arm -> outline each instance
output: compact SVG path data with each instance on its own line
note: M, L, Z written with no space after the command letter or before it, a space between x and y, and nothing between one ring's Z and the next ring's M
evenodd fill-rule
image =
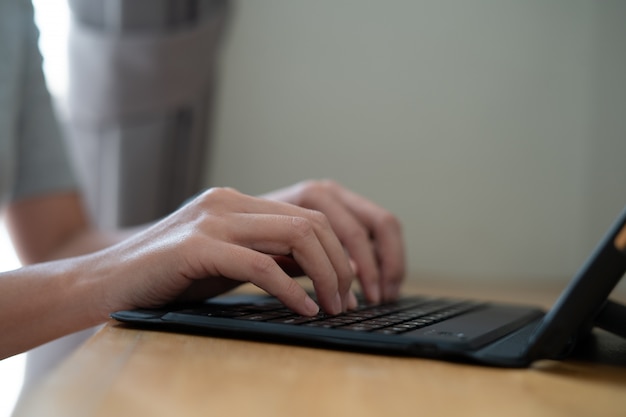
M391 300L397 297L405 272L404 245L399 221L393 214L332 181L306 181L262 196L268 199L285 202L324 213L337 236L349 254L366 297L369 301ZM88 253L107 247L128 237L140 228L105 234L90 227L79 196L76 192L33 198L12 204L8 211L8 221L12 236L21 259L26 264L56 259ZM293 275L301 274L302 270L295 265L283 262L283 267ZM287 262L293 258L281 258Z
M12 203L8 206L6 215L7 225L14 245L21 262L25 265L89 253L105 248L126 238L133 234L137 230L129 230L106 233L96 229L90 225L87 214L84 208L79 194L74 191L59 193L52 193L20 200Z
M223 291L224 276L234 282L250 282L276 296L294 311L304 315L317 314L318 307L302 288L275 262L274 256L291 256L312 281L320 304L325 311L336 314L355 304L350 288L353 276L348 260L326 217L321 213L285 203L247 196L230 189L212 189L156 224L109 248L86 255L30 266L2 274L0 280L0 332L3 336L0 357L8 356L61 336L105 321L111 312L123 309L156 307L181 296L203 298ZM38 260L39 255L48 256L47 245L22 244L20 251ZM84 228L78 227L60 240L67 243L64 247L72 247L72 236L80 237ZM11 228L15 227L15 212L11 209ZM33 228L33 239L37 231Z
M0 344L0 359L22 352L65 335L102 323L103 319L94 315L89 304L96 297L97 289L89 282L81 279L87 272L81 262L76 260L37 264L0 274L0 330L3 335Z

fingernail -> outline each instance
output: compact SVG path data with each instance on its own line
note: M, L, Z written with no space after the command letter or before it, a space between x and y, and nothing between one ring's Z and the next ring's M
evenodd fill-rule
M307 296L305 299L304 303L304 307L306 311L308 316L313 316L317 315L319 311L319 307L315 302L314 300Z

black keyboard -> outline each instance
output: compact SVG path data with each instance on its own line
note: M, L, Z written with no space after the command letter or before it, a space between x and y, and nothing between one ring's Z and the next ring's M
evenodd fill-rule
M250 321L268 322L278 324L328 328L364 332L373 332L387 334L395 334L402 333L425 327L478 309L485 304L471 301L429 298L421 297L410 297L391 303L376 305L371 305L361 302L356 309L337 315L330 315L320 312L316 316L308 317L295 314L279 302L274 300L257 304L239 304L225 305L205 310L199 309L179 311L180 313Z

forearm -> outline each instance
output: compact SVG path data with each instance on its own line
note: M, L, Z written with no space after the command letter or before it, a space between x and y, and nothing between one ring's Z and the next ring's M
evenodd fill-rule
M93 228L86 229L73 235L60 244L55 250L46 255L45 259L39 261L47 261L56 260L83 255L98 251L114 245L126 239L145 228L144 226L106 232Z
M88 264L84 258L73 258L61 261L39 264L0 274L0 335L0 359L22 352L67 334L93 326L106 320L106 316L101 313L106 310L100 305L105 300L97 296L102 292L98 286L98 281L90 278Z
M91 253L115 244L135 233L137 229L107 232L101 231L90 225L87 214L83 207L80 195L74 192L43 195L14 202L7 207L7 223L15 248L22 263L27 265Z

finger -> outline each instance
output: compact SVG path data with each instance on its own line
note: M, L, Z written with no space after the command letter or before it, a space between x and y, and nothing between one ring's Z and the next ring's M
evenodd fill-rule
M398 238L398 234L394 234L389 228L383 226L379 228L375 235L375 247L381 267L383 300L390 301L398 297L405 275L405 259L404 246L402 240Z
M323 213L319 211L307 210L310 214L311 218L316 225L316 230L326 253L327 254L336 274L336 281L339 299L335 301L341 302L343 312L349 307L349 294L351 286L355 276L349 262L349 258L346 253L340 239L333 228L328 217Z
M387 211L368 200L348 190L343 189L338 194L338 198L344 203L359 221L365 225L373 237L375 253L380 266L380 281L383 300L390 300L396 298L405 275L405 262L404 243L400 224L397 218Z
M374 244L375 262L380 269L380 277L378 281L384 298L393 298L397 295L405 273L404 245L398 220L388 212L366 199L344 188L335 182L327 181L308 181L266 195L267 198L289 201L300 206L318 209L326 213L335 228L339 222L333 221L333 216L327 212L328 206L320 207L319 199L323 196L329 196L344 205L349 212L368 230L368 237L372 239ZM362 275L358 275L363 283ZM363 269L362 265L357 265Z
M326 194L319 197L316 201L316 208L326 214L336 234L347 250L351 258L357 264L358 277L364 293L367 300L374 303L378 303L381 298L380 283L380 275L375 252L370 240L368 231L346 207L346 206L329 194Z
M338 291L341 310L345 310L347 305L344 301L353 278L347 257L342 248L341 244L325 216L321 213L286 203L248 196L227 188L219 188L205 192L193 203L199 205L204 210L230 217L233 213L242 215L282 215L291 216L291 221L286 232L310 234L310 224L316 235L333 267L335 273L319 273L315 270L326 265L310 263L308 268L301 264L311 259L322 259L316 256L305 255L302 259L296 259L314 282L316 291L321 302L326 311L335 311L331 306L337 303L337 295L332 293ZM244 225L254 218L249 217L230 223ZM267 230L262 223L255 226L250 226L249 230ZM269 249L271 254L286 254L281 252ZM265 237L257 236L256 241L263 242ZM284 229L280 228L282 237L287 236Z
M337 238L327 218L323 213L280 201L269 200L265 198L252 197L241 193L233 189L225 188L208 190L199 198L200 204L206 204L208 208L212 208L215 202L229 201L225 211L229 213L238 213L277 215L286 215L294 217L305 217L316 224L316 231L320 236L320 240L328 250L329 256L333 265L338 272L340 279L340 291L345 294L351 283L352 276L349 261L343 252L335 250L342 245Z
M311 218L264 214L247 214L235 213L228 217L232 243L247 247L256 251L272 255L290 255L303 271L313 282L318 299L324 310L332 314L337 314L348 308L347 295L352 276L348 261L344 254L341 244L325 219L320 219L321 213L312 213L307 213Z
M239 281L252 283L280 300L286 307L299 314L307 316L313 316L319 312L319 308L302 287L294 280L282 271L271 256L237 245L226 245L216 254L221 263L216 267L223 276Z
M353 291L350 291L349 294L348 308L351 310L356 309L358 306L358 301Z

